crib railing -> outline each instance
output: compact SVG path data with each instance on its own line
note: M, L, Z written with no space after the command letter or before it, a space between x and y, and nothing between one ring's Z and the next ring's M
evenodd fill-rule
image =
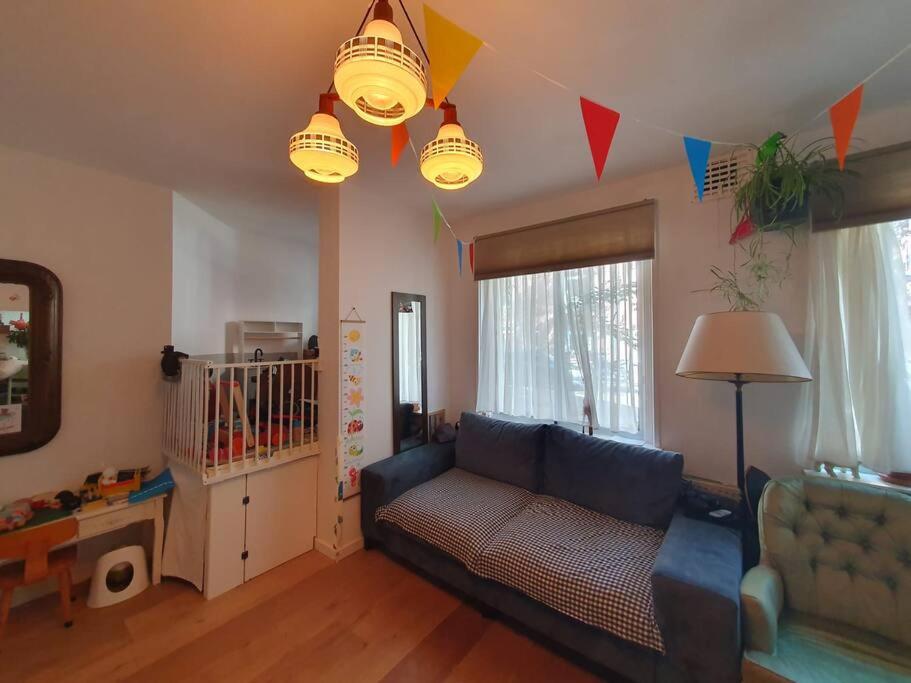
M162 449L165 455L200 473L205 483L246 473L253 470L318 453L318 359L228 363L219 363L208 360L188 358L181 361L181 373L177 381L167 381Z

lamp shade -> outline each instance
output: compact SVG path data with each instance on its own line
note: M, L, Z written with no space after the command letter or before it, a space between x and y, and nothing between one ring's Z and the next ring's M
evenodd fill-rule
M440 128L437 136L423 147L420 158L420 169L423 176L440 189L453 190L463 188L478 178L483 171L483 157L479 145L467 138L461 125L456 121L444 123Z
M779 316L767 312L733 311L701 315L696 321L677 367L676 374L682 377L709 380L766 383L801 382L813 380L810 373L791 337Z
M394 126L419 113L426 104L426 77L424 65L417 53L404 45L401 33L391 21L391 10L388 10L390 20L376 18L367 24L363 34L350 39L339 47L335 62L334 85L341 99L364 120L380 126Z
M293 135L289 142L289 156L292 163L305 173L307 177L322 183L340 183L358 171L358 149L343 134L338 121L331 112L331 105L327 99L321 99L321 110L313 115L307 128Z

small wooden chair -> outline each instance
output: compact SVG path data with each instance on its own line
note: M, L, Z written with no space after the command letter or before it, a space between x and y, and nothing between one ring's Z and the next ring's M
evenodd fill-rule
M62 520L0 535L0 559L21 560L0 567L0 637L2 637L7 623L12 601L13 590L18 587L33 584L52 576L57 578L60 596L60 604L64 627L72 627L71 604L72 574L71 569L76 560L76 544L50 552L51 548L75 537L77 533L77 522L73 517Z

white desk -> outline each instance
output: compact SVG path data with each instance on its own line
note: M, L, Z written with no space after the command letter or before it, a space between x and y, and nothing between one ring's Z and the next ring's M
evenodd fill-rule
M156 585L160 583L164 527L164 501L167 494L163 494L139 503L130 504L125 502L84 512L77 512L73 515L78 524L77 541L83 540L124 528L132 524L151 519L154 526L154 538L152 552L152 583Z

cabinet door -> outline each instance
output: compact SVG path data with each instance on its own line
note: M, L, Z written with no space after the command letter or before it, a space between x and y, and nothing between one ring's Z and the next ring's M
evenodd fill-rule
M208 487L207 534L204 593L208 600L244 582L244 562L242 555L244 548L245 508L243 502L247 477L241 476L214 484Z
M248 555L245 565L245 581L250 579L312 549L316 530L317 457L309 457L247 476L247 494L249 498L246 519L246 547Z

